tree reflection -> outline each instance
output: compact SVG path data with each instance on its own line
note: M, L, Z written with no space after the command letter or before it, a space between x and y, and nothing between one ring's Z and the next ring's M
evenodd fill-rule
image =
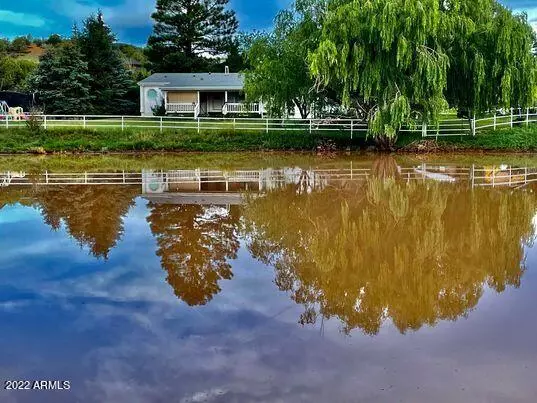
M168 273L167 281L173 288L177 297L191 306L204 305L220 292L219 281L232 279L233 275L228 259L236 259L239 243L236 232L236 228L239 218L239 210L234 207L228 210L220 207L211 207L196 205L178 205L149 203L150 213L148 220L152 231L157 240L158 246L158 255L161 259L162 266Z
M250 250L255 257L275 268L277 286L291 295L293 300L306 307L299 323L315 323L319 317L338 317L346 333L358 327L368 334L376 334L385 320L390 319L401 332L418 329L425 325L433 326L440 320L453 320L465 315L477 305L486 285L500 293L510 286L519 287L524 270L524 244L531 242L534 232L532 221L536 208L535 196L524 190L470 189L466 186L436 183L403 183L393 178L397 171L385 160L376 165L379 175L345 193L332 189L310 195L299 195L292 189L251 200L245 210L245 227Z
M108 258L109 252L116 246L124 231L123 218L134 204L134 198L139 192L138 187L72 185L59 187L45 188L35 194L34 202L41 210L45 222L57 231L64 222L67 232L82 245L88 246L94 256Z

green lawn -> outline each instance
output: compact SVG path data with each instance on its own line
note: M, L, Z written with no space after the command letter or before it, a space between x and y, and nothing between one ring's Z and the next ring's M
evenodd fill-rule
M9 122L11 128L0 128L0 153L56 153L164 151L199 151L216 152L284 150L299 150L310 151L328 142L332 142L340 149L363 149L373 144L372 139L366 140L365 133L353 133L352 139L347 127L340 131L327 130L322 126L313 126L310 133L309 122L304 128L300 121L296 122L295 130L277 130L273 125L267 134L266 128L255 126L267 122L260 119L249 121L201 121L199 129L195 120L183 121L185 125L182 129L171 129L165 123L174 124L163 119L162 131L159 120L144 118L131 118L123 120L124 130L112 127L118 123L118 119L99 119L99 127L83 129L76 120L72 128L57 128L49 125L47 130L43 130L38 134L34 134L26 128L26 122ZM513 129L507 128L494 131L490 129L478 130L476 137L465 135L428 137L427 140L436 139L441 149L516 151L537 151L537 124L518 124ZM423 140L420 131L413 133L401 133L396 146L401 149L411 143ZM149 127L134 129L128 124L145 125ZM505 121L511 117L500 117L497 122ZM210 124L213 130L209 130L202 124ZM0 126L5 124L0 120Z
M364 141L364 137L351 140L349 133L334 131L315 131L311 133L307 130L285 131L271 131L267 133L263 131L221 129L221 130L202 130L198 133L197 129L166 129L162 132L158 129L114 129L104 126L97 129L65 128L50 128L35 135L25 128L0 129L0 153L53 152L97 152L108 151L113 152L156 151L224 151L299 150L313 150L320 144L331 141L341 148L358 148Z

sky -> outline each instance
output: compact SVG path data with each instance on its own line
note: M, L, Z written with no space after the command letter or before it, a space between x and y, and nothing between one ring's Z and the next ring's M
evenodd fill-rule
M53 33L69 35L74 22L79 22L98 9L102 9L105 15L106 20L117 34L120 41L140 45L145 44L148 36L151 32L152 22L150 15L155 6L156 0L26 0L20 1L0 0L0 37L12 38L17 36L30 34L35 37L46 37ZM272 22L278 10L289 6L292 0L230 0L230 7L236 11L242 31L249 31L254 29L267 30L272 26ZM537 0L500 0L506 5L514 10L527 12L533 25L537 31Z

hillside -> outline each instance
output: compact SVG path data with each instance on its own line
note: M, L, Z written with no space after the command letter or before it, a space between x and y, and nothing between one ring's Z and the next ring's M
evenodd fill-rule
M31 44L24 53L20 53L14 56L20 59L30 60L33 61L38 62L40 57L44 54L45 50L45 48L41 46L35 44Z

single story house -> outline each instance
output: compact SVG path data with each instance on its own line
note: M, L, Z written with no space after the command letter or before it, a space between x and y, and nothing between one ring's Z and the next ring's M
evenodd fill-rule
M153 116L153 108L164 103L167 115L192 115L193 117L215 115L224 116L230 114L264 114L264 108L262 103L246 103L244 93L244 77L239 73L229 73L226 68L226 73L156 73L138 83L140 87L140 107L142 116Z

